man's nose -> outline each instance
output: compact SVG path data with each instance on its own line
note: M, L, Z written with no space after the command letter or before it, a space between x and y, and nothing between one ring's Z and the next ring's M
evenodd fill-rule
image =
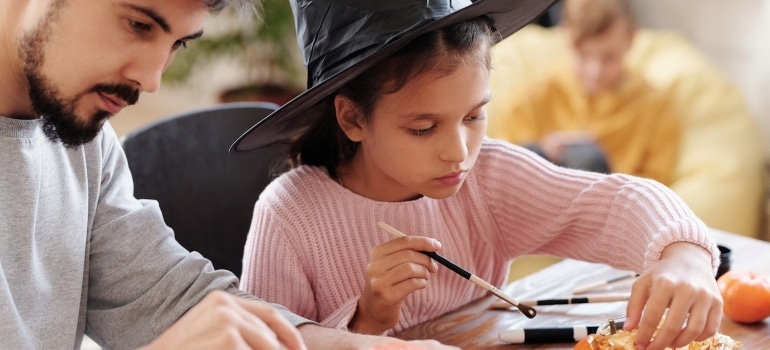
M138 84L141 92L155 92L160 87L162 74L167 67L170 59L169 51L161 54L148 51L143 53L139 53L136 58L125 68L125 78Z

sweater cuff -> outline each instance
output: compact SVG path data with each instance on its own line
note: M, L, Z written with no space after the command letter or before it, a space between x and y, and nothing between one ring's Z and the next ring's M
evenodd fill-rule
M348 330L348 326L354 315L357 308L359 297L356 297L349 300L343 304L328 317L321 321L321 325L325 327L335 328L339 329Z
M302 325L309 324L317 324L316 322L306 319L300 316L295 314L282 305L273 303L268 303L272 306L278 310L282 316L288 320L294 327L298 327ZM248 293L244 292L239 289L234 287L226 288L226 292L227 292L233 295L247 299L254 300L262 302L267 303L267 302L252 295Z
M679 242L685 242L697 245L704 249L711 254L712 268L712 272L715 276L720 263L719 251L715 242L708 229L702 221L689 219L680 221L675 225L670 226L667 230L660 232L651 242L645 255L644 270L646 270L659 261L663 250L671 244Z

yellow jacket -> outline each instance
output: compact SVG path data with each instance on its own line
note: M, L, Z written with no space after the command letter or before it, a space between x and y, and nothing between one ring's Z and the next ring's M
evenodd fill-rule
M613 172L625 173L654 179L666 185L671 183L679 149L682 118L670 98L647 83L642 78L630 71L626 72L624 79L618 90L590 96L583 93L568 62L560 62L543 79L537 79L513 96L493 96L497 98L510 99L510 110L506 113L490 116L490 126L488 132L490 136L521 144L540 142L545 136L554 131L586 131L594 135L604 151Z
M758 129L738 89L692 45L676 33L642 29L638 31L626 61L627 67L640 75L651 85L666 92L682 113L682 130L679 150L670 187L711 227L755 237L759 236L762 216L764 212L763 154ZM534 26L528 26L493 47L493 68L490 77L493 99L487 107L489 118L489 135L508 138L500 133L509 129L506 115L510 115L512 99L529 93L531 81L544 77L560 61L565 61L569 54L565 38L560 31Z

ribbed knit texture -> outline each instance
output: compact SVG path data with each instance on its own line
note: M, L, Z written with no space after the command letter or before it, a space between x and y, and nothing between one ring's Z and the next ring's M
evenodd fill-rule
M714 270L718 263L717 249L704 224L668 189L654 181L623 175L608 176L556 167L523 149L500 141L486 140L477 163L459 192L450 198L439 200L423 197L412 201L391 203L368 199L343 188L321 168L302 166L279 177L263 192L255 207L254 217L245 250L241 288L270 301L282 304L297 314L331 327L346 328L363 290L370 249L393 238L376 225L381 220L408 234L434 237L442 243L441 254L496 286L504 284L510 259L524 254L539 253L609 264L617 268L641 271L658 260L663 249L675 241L689 241L711 251ZM402 308L402 317L391 334L438 316L486 295L485 291L441 266L431 277L428 287L408 296Z

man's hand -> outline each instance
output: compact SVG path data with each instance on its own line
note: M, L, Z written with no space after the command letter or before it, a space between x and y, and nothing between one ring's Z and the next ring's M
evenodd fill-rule
M205 296L202 300L155 340L144 348L148 350L157 349L278 349L305 350L306 348L297 329L292 325L275 309L267 303L243 299L221 291L214 291Z

